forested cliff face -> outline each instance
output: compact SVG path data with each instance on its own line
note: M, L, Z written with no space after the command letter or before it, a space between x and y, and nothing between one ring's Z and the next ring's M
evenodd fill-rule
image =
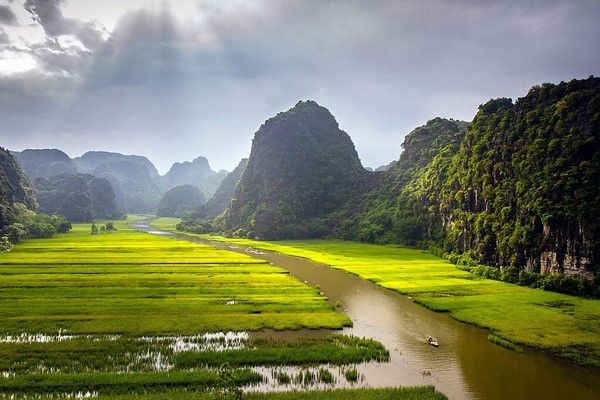
M40 177L35 180L36 195L40 205L39 211L48 214L57 214L65 216L71 222L91 222L95 219L123 219L125 215L117 206L115 193L111 184L106 179L88 174L61 174L46 178Z
M35 210L38 206L34 191L29 180L15 159L9 151L0 146L0 228L12 223L10 208L17 203L23 204L28 210Z
M67 232L70 228L70 223L63 217L40 214L35 212L38 206L34 191L28 178L10 152L0 146L0 252L10 251L13 245L26 238L45 238L53 236L57 232Z
M548 84L532 88L528 95L513 103L507 99L493 100L481 106L463 141L441 186L438 201L432 200L429 204L438 208L446 234L446 249L470 253L481 263L500 266L513 266L535 271L563 272L597 269L600 258L600 199L598 195L600 187L600 78L591 78L556 85ZM436 194L434 189L427 194Z
M239 234L266 239L275 239L314 236L325 234L327 229L324 218L338 209L344 204L358 197L368 173L362 166L350 137L338 127L336 120L327 109L312 101L300 102L293 108L270 119L263 124L255 135L248 163L241 178L234 198L222 221L224 229L237 230Z
M404 150L399 159L387 172L377 174L378 182L375 188L363 196L357 207L344 210L345 219L338 233L344 239L374 242L382 244L397 243L412 245L417 245L433 240L440 240L443 235L439 213L432 213L430 209L429 195L424 194L427 188L439 186L443 180L447 169L448 160L455 154L464 136L464 130L468 124L462 121L434 118L424 125L415 129L407 135L402 146Z
M346 238L383 243L420 244L428 243L465 256L474 262L497 267L513 267L518 271L583 273L597 270L600 259L600 189L600 78L590 78L556 85L548 84L532 88L528 95L513 102L509 99L492 100L481 106L475 118L465 131L462 123L437 118L410 133L406 138L398 165L386 173L383 183L362 199L360 211L347 219L341 234Z

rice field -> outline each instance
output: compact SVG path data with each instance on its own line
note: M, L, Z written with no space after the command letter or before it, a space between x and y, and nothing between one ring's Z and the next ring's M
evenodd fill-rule
M267 328L272 330L339 328L352 324L349 318L337 312L317 290L304 284L279 267L246 255L136 231L126 226L131 220L116 223L117 231L92 235L90 224L75 225L73 231L50 239L30 240L18 245L9 253L0 253L0 398L81 398L147 393L203 392L219 386L219 368L224 362L233 366L232 384L243 386L262 383L267 377L249 368L255 366L304 365L349 365L367 360L385 361L390 355L377 342L344 336L333 336L284 344L250 338L248 332Z
M44 240L29 240L15 247L12 252L0 254L0 334L42 333L51 334L62 331L72 334L114 334L134 336L153 335L192 335L205 332L247 331L268 328L277 330L307 328L339 328L351 324L348 318L336 312L318 292L295 279L282 269L246 255L216 249L211 246L191 243L130 230L122 222L117 232L91 235L89 225L77 225L71 233Z

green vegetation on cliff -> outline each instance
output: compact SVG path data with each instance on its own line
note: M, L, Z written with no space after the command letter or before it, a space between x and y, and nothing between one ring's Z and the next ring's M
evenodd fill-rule
M171 189L165 193L158 205L156 215L162 217L181 217L185 212L193 210L206 202L203 194L197 186L189 185L180 185Z
M591 78L557 85L547 84L532 88L527 96L514 103L506 99L492 100L481 107L449 169L449 178L442 184L438 208L444 219L447 249L470 254L477 262L493 265L546 272L585 271L598 271L600 259L600 202L598 195L600 185L600 78Z
M96 219L122 219L125 215L117 207L115 194L112 185L104 178L97 177L87 174L63 174L46 178L40 177L35 180L36 195L40 206L39 211L49 214L57 214L65 216L70 222L90 222Z
M340 236L347 239L379 243L400 243L410 245L418 245L442 237L439 215L429 213L426 205L420 199L418 193L421 183L432 177L439 183L443 180L447 159L453 155L463 137L467 125L466 122L436 118L417 128L407 135L403 144L404 149L398 162L393 165L391 169L379 175L379 185L363 197L357 209L343 210L348 213L340 230Z
M514 103L509 99L492 100L481 106L474 120L464 132L464 123L435 119L406 136L403 152L397 165L383 175L382 184L363 197L359 210L346 218L340 235L345 238L370 242L431 245L460 256L454 258L471 265L485 264L503 269L506 280L517 282L520 271L577 273L591 275L598 272L600 257L600 202L597 195L600 183L600 79L592 77L556 85L548 84L532 88L528 95ZM579 294L581 290L567 290Z
M339 209L343 205L356 199L364 188L368 175L362 166L350 137L339 128L335 119L328 110L313 101L300 102L293 108L266 121L255 134L249 159L233 200L222 221L222 228L238 234L269 239L307 237L326 234L331 228L328 224L327 217Z
M0 252L10 250L12 245L28 237L46 238L52 236L57 232L67 232L70 228L70 223L63 217L38 214L34 211L39 207L29 180L15 159L9 151L0 147Z

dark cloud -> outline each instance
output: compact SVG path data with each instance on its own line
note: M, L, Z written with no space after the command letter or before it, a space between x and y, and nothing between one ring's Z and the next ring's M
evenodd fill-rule
M265 119L294 105L299 99L312 99L329 108L353 139L365 164L376 167L398 157L403 136L415 127L436 116L471 120L479 105L494 97L524 96L532 85L586 77L600 72L600 3L596 0L432 0L410 1L309 0L289 2L244 1L231 8L223 2L199 1L198 13L182 19L167 3L158 8L126 12L110 35L95 23L66 18L61 11L61 0L27 0L24 4L46 33L47 39L28 48L42 67L29 73L0 78L0 140L14 147L60 147L73 155L93 148L148 155L164 171L175 161L190 160L202 154L215 166L233 168L239 159L249 154L251 136ZM6 132L20 135L18 140Z
M10 6L4 5L0 5L0 22L1 24L10 25L16 25L18 24L16 15L15 14Z
M74 19L64 17L60 7L64 0L26 0L24 4L25 9L31 14L33 20L40 24L49 38L56 38L62 36L72 36L81 42L86 49L92 51L100 47L105 41L106 30L95 22L84 22Z

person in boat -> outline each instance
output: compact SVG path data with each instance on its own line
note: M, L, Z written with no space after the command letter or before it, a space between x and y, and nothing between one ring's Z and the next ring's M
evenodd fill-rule
M430 343L434 341L434 340L430 335L427 340L428 343Z

